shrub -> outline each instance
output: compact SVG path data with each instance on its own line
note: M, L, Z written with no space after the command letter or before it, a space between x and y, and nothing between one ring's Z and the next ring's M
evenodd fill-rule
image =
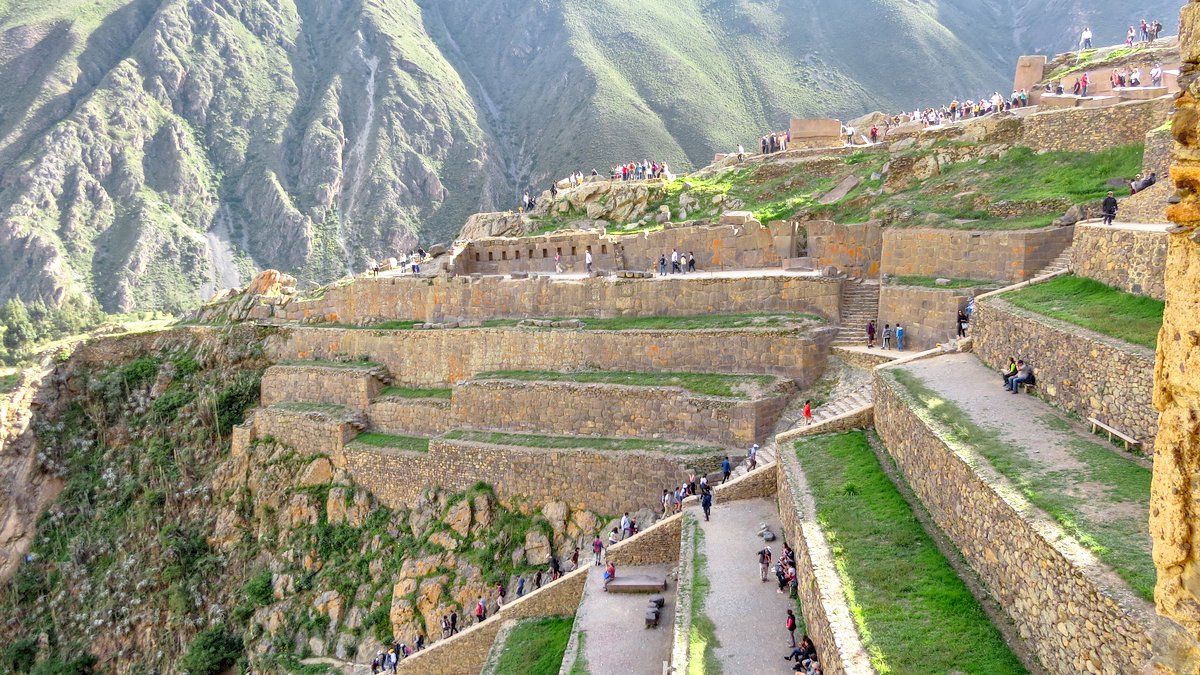
M257 403L261 381L261 373L241 373L218 394L216 401L217 420L218 432L222 435L228 435L234 426L241 423L244 419L246 410Z
M217 675L237 662L244 650L241 638L230 633L221 625L203 630L194 638L187 651L179 663L180 670L191 675Z

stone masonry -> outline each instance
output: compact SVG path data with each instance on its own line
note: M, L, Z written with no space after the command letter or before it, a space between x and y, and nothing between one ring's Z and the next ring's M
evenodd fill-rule
M1148 349L1103 336L1072 325L1019 309L995 296L977 302L971 329L975 354L999 373L1010 357L1023 358L1032 363L1038 383L1035 393L1053 404L1084 417L1094 417L1140 440L1150 448L1158 431L1158 414L1152 404L1154 368L1153 353Z
M1098 109L1078 108L1033 114L1024 119L1022 143L1038 152L1048 151L1098 152L1117 146L1144 142L1146 133L1162 125L1171 110L1170 98L1163 97L1146 101L1129 102ZM1100 80L1094 72L1093 79Z
M489 370L576 370L602 368L610 370L739 373L751 372L777 375L796 380L801 387L809 385L822 374L835 330L828 328L812 330L796 329L607 331L511 328L419 331L415 330L383 331L370 330L286 328L267 342L267 352L272 360L329 359L344 355L365 357L386 367L396 380L412 386L444 387Z
M1150 655L1150 629L1154 620L1150 605L1119 584L1107 584L1105 575L1094 572L1098 562L1054 523L1019 495L1018 491L969 448L949 445L933 422L922 419L915 411L916 403L883 371L876 371L876 428L907 482L940 528L954 544L1013 621L1016 629L1050 672L1123 674L1137 671Z
M920 228L885 228L883 232L882 273L891 276L942 277L1017 282L1033 278L1072 243L1073 227L1047 228L1034 230L1004 231L974 231Z
M880 272L880 262L882 255L882 230L878 222L844 225L828 221L811 221L804 224L807 234L807 252L816 270L831 266L853 277L877 278Z
M1163 300L1165 296L1165 273L1168 238L1164 228L1106 227L1096 224L1079 224L1076 228L1072 252L1071 269L1075 274L1093 279L1127 292Z
M965 308L969 300L979 289L968 288L946 289L908 286L885 285L880 288L878 321L881 333L884 325L889 323L894 326L898 323L905 328L905 349L910 352L933 348L939 343L944 343L956 337L957 311Z
M344 366L336 365L271 366L264 374L261 387L261 405L266 406L287 402L317 401L363 409L383 390L384 383L379 377L387 375L378 371L382 369L359 367L348 364Z

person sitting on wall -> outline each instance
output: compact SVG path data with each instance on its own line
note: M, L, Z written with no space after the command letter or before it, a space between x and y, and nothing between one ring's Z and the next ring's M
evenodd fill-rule
M1006 381L1006 389L1015 394L1019 393L1019 386L1023 384L1028 385L1034 385L1036 382L1032 367L1022 360L1018 360L1017 365L1017 373Z
M607 562L603 576L603 586L606 591L609 583L615 579L616 573L615 564L611 562Z

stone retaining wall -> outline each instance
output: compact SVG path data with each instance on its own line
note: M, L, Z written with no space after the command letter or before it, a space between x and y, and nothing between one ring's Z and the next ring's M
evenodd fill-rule
M253 413L251 433L234 437L246 445L258 438L271 437L281 444L303 449L307 454L327 456L338 467L345 467L344 446L358 431L345 421L317 413L306 413L274 408L258 408Z
M939 435L936 427L913 412L915 404L884 371L876 371L875 427L908 483L941 530L952 540L1049 671L1057 673L1096 672L1118 674L1138 671L1149 656L1149 627L1153 619L1153 608L1122 584L1106 582L1113 574L1026 500L982 458L968 448L948 445Z
M849 411L840 415L817 422L810 426L801 426L779 434L775 438L776 444L792 443L801 437L869 428L873 423L873 405L867 405L861 408Z
M771 431L794 389L792 384L777 383L777 391L765 398L744 401L697 395L676 387L651 387L569 382L536 382L509 380L476 380L458 385L454 390L451 415L462 426L473 429L582 436L632 437L689 440L730 447L739 447L762 441Z
M371 491L380 502L391 508L412 508L424 487L437 485L450 492L463 491L481 481L491 484L500 498L508 503L515 498L527 498L536 506L552 501L563 501L573 510L587 510L603 514L618 514L643 508L661 508L658 498L663 488L684 483L692 469L707 472L719 464L720 456L680 456L643 452L605 451L582 449L559 450L503 446L435 438L426 453L402 452L376 448L346 446L344 453L346 464L356 483ZM309 449L309 443L296 446Z
M885 285L880 288L880 302L878 320L879 325L900 323L905 328L905 350L918 351L935 347L938 343L945 343L956 337L957 312L966 307L970 297L982 290L977 288L949 289Z
M816 518L814 505L791 443L779 448L777 476L777 497L784 537L795 552L801 608L808 633L818 651L819 660L826 675L857 675L875 672L855 626L832 556Z
M883 232L882 273L891 276L946 277L956 279L975 279L1016 282L1032 279L1072 243L1073 227L1047 228L1032 230L994 231L976 231L921 228L885 228Z
M1142 441L1146 448L1152 447L1158 428L1158 414L1152 403L1155 361L1153 351L1017 308L1002 300L1000 296L978 301L972 318L974 351L980 359L999 372L1011 357L1024 358L1033 366L1038 385L1034 389L1035 394L1053 404L1084 417L1094 417Z
M824 370L830 344L836 331L829 328L814 330L778 329L690 331L596 331L565 329L546 330L521 328L418 331L379 331L355 329L314 329L296 328L283 330L267 342L267 354L274 360L333 358L338 355L365 356L385 366L398 380L413 386L447 386L488 370L576 370L587 369L774 374L796 380L801 387L813 383Z
M1164 226L1161 230L1123 229L1095 224L1079 224L1076 228L1072 253L1071 269L1075 274L1093 279L1127 292L1163 300L1165 296L1165 275L1168 238Z
M1144 143L1147 132L1159 127L1167 120L1172 104L1171 96L1156 99L1124 103L1097 109L1078 108L1035 113L1024 118L1022 143L1037 151L1099 152L1115 146Z
M384 384L369 370L346 367L295 365L277 365L267 368L264 374L261 387L261 405L268 406L284 402L308 402L336 404L365 410L372 399L379 394Z
M678 513L656 522L633 537L621 541L606 549L605 560L620 566L640 566L672 563L679 559L681 530L684 514Z
M387 397L371 402L367 411L371 429L385 433L413 436L437 436L458 426L451 411L451 403L449 399L417 399L394 397Z
M745 277L717 277L679 274L665 278L637 279L597 278L567 280L542 277L526 279L454 277L422 278L402 277L358 278L349 284L327 288L321 298L303 300L280 299L281 305L261 305L252 310L251 319L362 324L384 321L415 321L478 320L554 317L677 316L741 313L752 307L755 312L812 312L836 323L839 319L840 280L787 273Z
M807 234L807 253L816 269L832 266L853 277L879 278L883 244L882 228L878 222L843 225L828 221L811 221L804 223Z

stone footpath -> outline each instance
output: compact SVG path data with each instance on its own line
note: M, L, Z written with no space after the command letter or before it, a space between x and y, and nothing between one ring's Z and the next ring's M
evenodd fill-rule
M765 583L760 581L757 553L765 544L756 534L760 525L766 523L779 538L769 544L777 559L782 550L782 531L776 504L768 499L755 499L713 505L711 521L705 522L701 508L692 507L704 536L699 548L707 559L703 570L697 569L697 574L703 573L711 584L703 612L714 622L720 646L714 651L726 673L774 673L788 671L787 665L781 658L790 652L788 635L784 627L787 609L793 609L800 618L799 606L786 594L777 593L778 584L773 576ZM592 672L618 672L596 670ZM797 631L798 641L802 631Z
M621 594L606 593L603 589L603 567L593 565L589 574L573 630L584 635L584 644L580 652L586 659L587 671L594 674L645 675L662 675L664 661L669 661L670 657L676 597L676 579L668 578L668 590L663 594L666 602L661 612L658 629L644 628L645 613L650 595L637 593ZM630 567L618 566L617 575L654 575L665 578L676 569L674 563L648 566Z

